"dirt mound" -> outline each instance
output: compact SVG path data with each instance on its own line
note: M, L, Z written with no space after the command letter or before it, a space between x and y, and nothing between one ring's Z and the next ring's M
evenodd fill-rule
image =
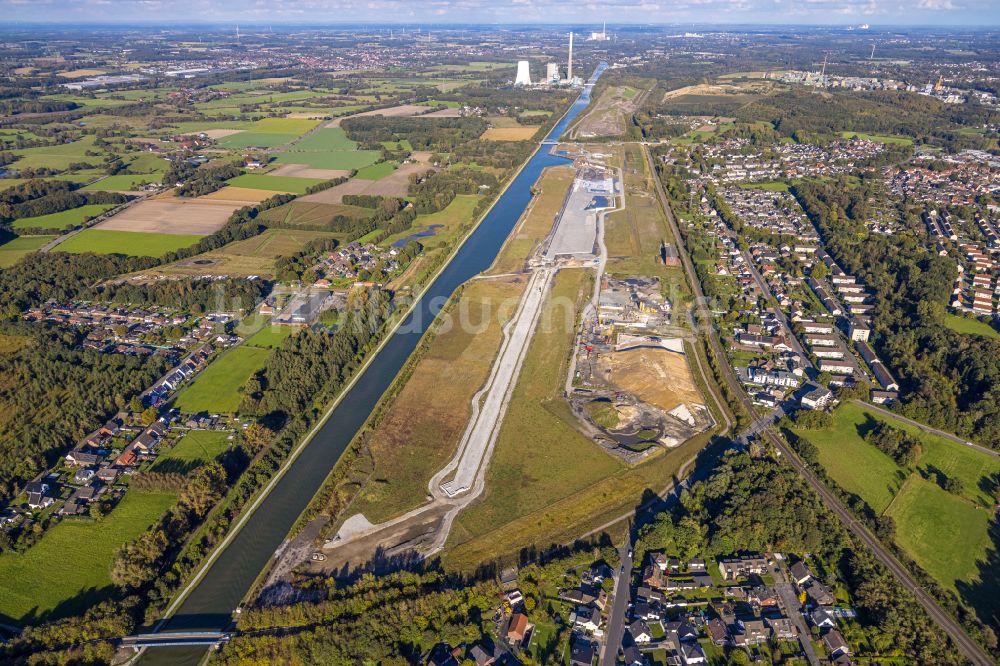
M682 404L702 404L703 400L694 382L685 356L663 349L652 349L642 348L602 355L599 363L608 372L608 380L615 386L648 404L668 412Z

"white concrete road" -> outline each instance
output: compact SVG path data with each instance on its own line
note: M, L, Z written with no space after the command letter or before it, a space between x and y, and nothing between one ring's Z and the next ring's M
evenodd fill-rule
M431 493L437 495L440 491L450 499L471 489L480 470L491 444L496 438L508 405L511 392L516 381L553 274L552 269L538 269L532 273L517 312L507 327L507 335L495 361L486 385L473 399L472 416L459 446L459 453L431 481ZM455 476L450 480L443 482L453 471Z

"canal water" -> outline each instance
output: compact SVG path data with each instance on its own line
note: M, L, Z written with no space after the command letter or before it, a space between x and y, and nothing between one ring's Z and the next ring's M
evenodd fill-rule
M217 631L229 626L233 612L287 535L289 531L416 347L420 339L455 290L471 278L489 268L532 197L531 188L546 167L567 163L566 158L551 154L551 146L563 133L571 121L589 104L591 88L607 66L601 62L578 99L545 139L543 147L531 158L399 327L377 354L363 374L342 399L325 423L250 518L164 627L163 631ZM195 664L205 649L180 648L155 648L147 651L141 664Z

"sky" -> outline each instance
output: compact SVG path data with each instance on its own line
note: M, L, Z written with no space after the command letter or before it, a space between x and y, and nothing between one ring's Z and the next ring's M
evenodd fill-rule
M1000 26L1000 0L604 0L600 3L577 0L0 0L0 25L7 22L53 23L236 23L333 25L344 22L417 23L581 23L593 18L595 25L606 19L611 24L679 23L861 25L943 25Z

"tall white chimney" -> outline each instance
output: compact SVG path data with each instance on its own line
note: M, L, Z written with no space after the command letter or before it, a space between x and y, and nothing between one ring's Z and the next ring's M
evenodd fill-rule
M571 82L573 78L573 70L572 66L573 52L573 32L569 32L569 44L568 61L567 76L567 80Z

